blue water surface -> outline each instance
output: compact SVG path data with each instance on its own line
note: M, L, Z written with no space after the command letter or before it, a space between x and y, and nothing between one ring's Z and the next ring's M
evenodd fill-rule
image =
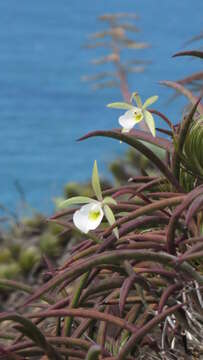
M126 147L113 140L91 139L82 143L76 143L76 139L89 131L96 129L109 129L117 126L118 111L105 108L108 102L121 100L119 89L110 89L94 92L88 84L81 82L81 77L85 74L97 72L89 62L102 52L89 51L82 46L90 33L103 29L103 25L96 18L103 13L126 12L135 12L140 16L136 23L141 32L135 35L135 39L148 42L152 45L149 49L134 53L136 57L153 61L144 74L130 75L129 82L131 91L139 90L143 98L157 93L160 97L156 107L167 114L175 122L179 119L184 100L180 99L166 107L170 92L159 85L157 81L165 79L172 80L181 78L194 71L201 71L201 61L187 58L171 59L172 54L182 49L185 41L198 34L202 29L203 1L151 0L107 0L94 1L90 0L37 0L33 1L23 0L7 0L0 2L0 118L1 122L0 141L0 203L14 210L19 202L19 196L14 182L20 183L29 204L38 210L50 213L53 207L52 200L55 196L61 195L64 184L69 181L85 181L90 177L94 159L97 159L101 175L107 174L107 163L123 152ZM134 50L130 50L131 57Z

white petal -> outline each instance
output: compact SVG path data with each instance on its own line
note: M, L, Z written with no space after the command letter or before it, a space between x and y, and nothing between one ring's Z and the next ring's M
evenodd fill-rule
M126 111L119 119L119 123L123 128L122 132L128 132L133 128L135 124L141 122L143 118L143 112L141 108L137 107L133 107L133 109Z
M134 116L134 112L133 110L130 110L126 111L120 118L119 116L119 121L118 119L120 125L125 129L125 132L127 132L131 130L134 126L135 125Z
M91 203L83 206L78 210L74 213L73 218L74 225L81 231L84 233L88 233L89 230L93 230L97 228L100 224L102 220L104 214L103 213L100 202L96 203ZM94 218L95 217L90 215L93 213L95 213L98 212L98 216Z

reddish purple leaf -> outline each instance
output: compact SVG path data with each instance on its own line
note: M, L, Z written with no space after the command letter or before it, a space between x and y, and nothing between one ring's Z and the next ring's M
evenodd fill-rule
M196 188L188 194L179 206L177 206L172 215L169 224L167 234L167 248L169 253L174 254L176 253L175 242L175 234L176 226L180 217L182 213L190 204L194 199L202 193L203 189L203 185L200 185L200 186Z
M179 52L174 54L173 57L186 56L191 56L201 58L203 59L203 51L197 50L188 50L190 51L185 51Z
M194 200L190 206L187 212L186 217L186 225L187 227L189 223L194 215L199 211L200 211L203 205L203 194L198 197L194 199Z
M183 285L179 282L180 283L173 284L167 287L165 291L162 294L159 304L158 309L158 313L161 313L164 307L167 303L168 298L174 293L178 290L180 290L182 286Z
M159 83L168 87L172 88L178 92L185 96L190 100L193 105L198 101L198 98L196 96L195 97L191 91L179 83L178 82L168 81L162 81ZM203 113L203 106L200 102L198 106L198 111L201 113Z
M101 136L116 139L128 144L140 152L148 158L159 170L169 181L178 191L183 191L179 183L176 179L173 174L165 163L157 156L155 152L152 151L140 141L136 139L138 139L153 143L153 144L158 146L163 147L160 143L159 139L155 138L148 133L142 132L143 136L138 137L138 131L132 131L132 135L124 133L117 129L106 131L95 131L91 132L84 136L79 139L79 141L87 139L91 137ZM166 151L170 151L171 147L171 142L165 139L163 140L168 143L167 149L165 146Z
M125 307L125 303L128 295L135 282L137 282L141 284L142 287L144 285L145 288L148 288L148 283L147 285L146 280L144 283L144 279L138 275L136 274L129 276L125 281L124 281L122 286L120 290L119 306L121 317L123 314L123 312Z

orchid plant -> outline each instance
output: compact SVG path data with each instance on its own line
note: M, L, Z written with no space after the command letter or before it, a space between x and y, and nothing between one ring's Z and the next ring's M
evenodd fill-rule
M95 194L96 200L85 196L79 196L73 197L64 201L59 204L59 207L62 208L74 205L85 204L78 210L76 210L73 216L73 222L76 227L82 232L86 234L91 230L96 229L101 223L104 216L105 216L110 226L115 223L115 218L113 213L109 205L115 205L118 203L112 197L108 196L103 198L102 193L99 177L98 169L96 159L93 166L92 179L92 187ZM113 230L116 237L119 237L118 229L114 228Z
M203 103L180 83L168 82L171 87L181 90L192 102L180 123L175 126L165 115L157 111L152 111L166 122L169 129L158 129L164 134L168 134L168 139L162 136L155 138L155 125L146 108L157 100L156 96L147 99L143 105L137 93L133 94L130 102L112 104L108 106L128 110L118 120L127 134L136 123L143 119L147 122L153 137L141 131L134 131L132 137L115 130L103 130L90 132L78 140L80 141L97 136L102 136L122 141L147 158L155 170L153 176L141 167L140 174L126 170L125 163L122 168L125 175L125 181L122 186L111 187L105 192L112 195L106 197L102 192L96 160L93 169L92 176L93 198L82 196L76 196L60 202L61 207L83 205L79 208L60 212L50 217L51 224L59 226L60 235L63 235L64 245L68 244L68 253L55 268L47 256L42 256L48 269L48 277L39 288L33 291L33 287L12 279L1 279L3 265L0 258L0 297L7 300L1 303L0 326L0 359L11 359L48 359L53 360L84 359L88 360L111 359L123 360L142 359L163 359L185 358L202 353L203 334L202 330L203 318L202 314L203 302L201 289L203 284L202 259L203 251L202 241L203 179ZM106 230L105 224L98 232L82 236L79 243L71 247L68 229L72 229L72 213L75 227L86 234L100 225L104 216L110 225ZM199 51L183 52L183 56L192 54L203 59L203 52ZM33 234L34 229L23 222L22 231ZM11 298L6 298L4 291L18 290ZM157 149L161 149L168 156L162 160ZM19 223L17 228L11 228L11 236L19 233ZM120 240L115 242L115 235L118 239L118 225ZM116 222L113 212L116 208L117 213ZM24 298L23 293L29 293L28 297ZM133 163L138 168L136 158ZM61 232L61 226L65 227L65 231ZM130 183L126 181L132 175ZM133 105L134 100L138 106ZM22 296L18 296L19 290Z
M151 105L158 100L158 96L154 96L150 97L142 104L141 98L137 92L134 92L131 97L130 103L122 102L117 102L108 104L107 107L112 108L128 110L123 114L125 115L120 116L118 120L120 125L122 126L122 132L128 133L135 125L143 120L145 121L150 131L154 137L156 136L155 127L155 123L152 114L147 110L145 109ZM135 102L137 106L133 105L133 101Z

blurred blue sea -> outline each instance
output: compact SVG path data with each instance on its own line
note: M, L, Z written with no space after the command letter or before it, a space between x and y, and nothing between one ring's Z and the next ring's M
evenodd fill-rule
M110 0L106 1L80 0L61 0L57 2L53 0L37 0L33 2L25 0L7 0L0 2L0 169L0 203L14 210L19 201L19 196L14 185L16 180L20 183L31 206L47 213L52 211L52 198L62 194L63 185L68 181L87 180L91 175L93 161L97 158L101 175L106 174L108 162L123 152L126 147L112 140L92 139L79 144L74 140L93 129L109 129L117 126L118 111L105 108L107 103L121 99L119 90L111 89L93 92L89 84L81 82L81 77L86 74L94 73L98 70L90 64L90 60L97 55L96 51L89 51L82 46L86 41L89 34L103 28L96 18L103 13L120 12L136 12L140 18L136 23L140 30L140 34L134 36L137 40L150 42L151 48L135 53L136 57L153 61L145 73L131 76L129 80L131 90L139 90L143 98L156 94L161 96L156 108L163 111L176 122L185 100L180 99L166 107L165 106L171 92L157 84L160 79L174 80L181 78L191 72L199 71L201 67L200 61L187 58L171 59L172 54L183 49L183 43L202 30L203 1L151 0ZM199 44L192 44L193 49Z

